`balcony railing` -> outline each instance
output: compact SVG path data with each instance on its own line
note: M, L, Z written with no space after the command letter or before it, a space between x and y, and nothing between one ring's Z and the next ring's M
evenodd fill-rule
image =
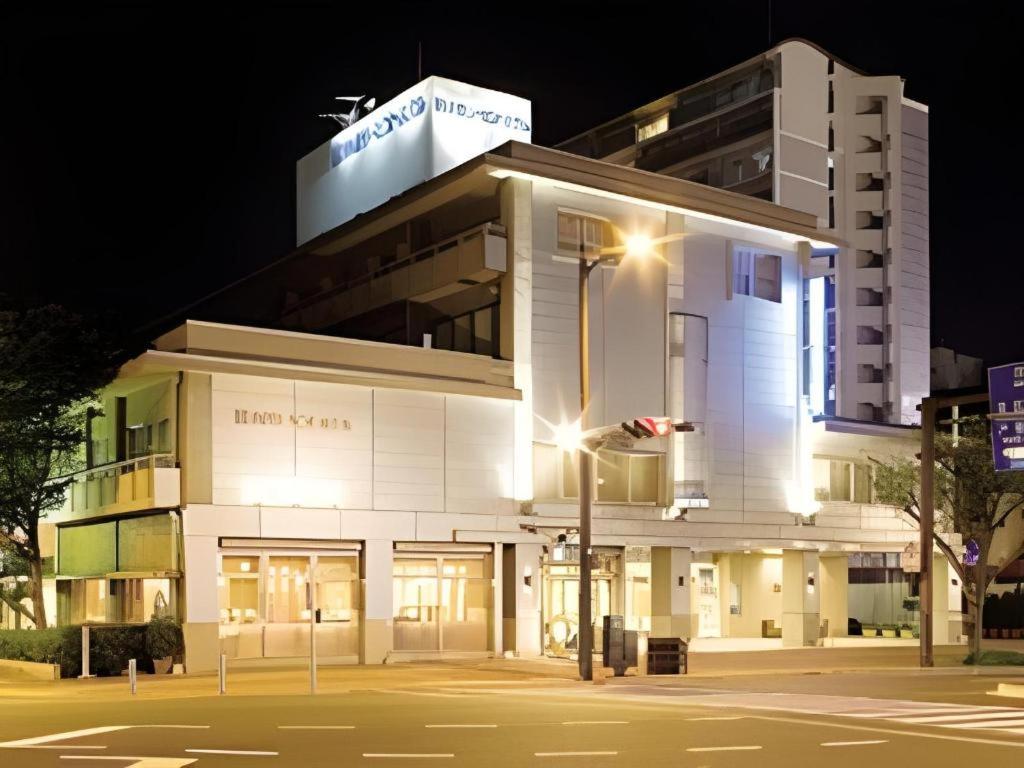
M180 471L176 466L176 457L168 452L143 456L128 460L91 468L72 475L61 516L65 519L75 519L95 515L155 508L174 507L180 505Z

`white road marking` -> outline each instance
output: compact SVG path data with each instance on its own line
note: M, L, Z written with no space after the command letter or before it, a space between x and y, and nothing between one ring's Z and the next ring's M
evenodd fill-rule
M598 756L615 756L619 753L616 751L562 751L560 752L538 752L534 753L535 757L555 757Z
M1005 730L1010 730L1009 726L1024 726L1024 719L1014 719L1012 720L992 720L988 721L948 724L943 724L944 727L959 729L982 729Z
M363 758L454 758L454 753L363 753Z
M845 741L827 742L821 743L821 747L836 747L849 746L870 745L874 745L888 743L888 740L864 740L862 741Z
M745 746L704 747L699 747L687 748L686 752L697 752L701 753L706 752L731 751L750 751L763 749L762 747L757 745L747 745Z
M1024 710L1018 710L977 712L962 711L958 714L902 717L888 719L896 720L902 723L915 724L936 724L960 722L966 722L974 720L992 720L1021 718L1024 714Z
M27 745L20 747L13 747L19 749L52 750L103 750L108 748L104 745Z
M142 757L132 756L76 756L62 755L60 759L95 760L104 760L123 761L130 760L135 761L125 768L183 768L198 762L193 758Z
M280 725L276 727L281 730L350 730L355 729L356 726L352 725Z
M695 722L698 721L730 721L742 719L743 716L707 716L705 717L698 717L686 718L687 721Z
M592 721L566 721L561 724L564 725L569 726L580 725L603 725L624 724L628 724L630 721L612 720L594 720Z
M215 749L210 749L191 748L183 750L187 753L198 754L233 755L240 756L277 756L280 754L275 751L261 751L239 750Z
M16 748L37 747L54 742L136 728L185 729L209 729L209 725L117 725L115 726L104 726L59 733L5 742L0 742L0 748ZM62 745L58 748L76 749L102 749L106 747Z
M797 718L777 717L765 715L753 715L749 717L774 722L780 722L821 727L828 727L918 738L926 738L949 741L990 745L1024 748L1024 742L1020 742L983 738L978 738L920 731L901 730L863 725L852 725L828 722L820 720L809 720Z
M16 748L41 745L56 741L78 738L124 730L132 726L122 726L106 726L83 729L5 742L0 742L0 748Z
M428 724L423 727L434 729L462 729L497 728L497 724Z

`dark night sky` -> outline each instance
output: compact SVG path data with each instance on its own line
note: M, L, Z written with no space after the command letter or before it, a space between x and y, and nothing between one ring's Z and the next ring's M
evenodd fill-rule
M467 5L364 3L361 17L351 9L358 4L304 6L301 10L170 12L138 6L53 13L0 11L0 293L85 306L99 302L119 308L130 324L142 323L185 304L289 251L294 243L294 161L332 135L332 124L314 115L331 109L333 95L367 92L385 100L416 81L416 41L424 41L424 71L523 95L533 101L534 142L549 145L768 48L768 2L719 2L533 4L514 2ZM903 74L908 96L931 106L932 340L995 363L1024 358L1020 289L1024 263L1012 238L1024 195L1017 184L1021 126L1014 114L1024 16L1010 4L860 1L837 22L836 3L773 0L772 39L804 36L871 74Z

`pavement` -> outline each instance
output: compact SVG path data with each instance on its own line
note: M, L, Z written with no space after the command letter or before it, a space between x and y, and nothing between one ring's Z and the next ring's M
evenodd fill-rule
M693 654L689 676L614 678L601 685L579 682L572 663L547 659L409 663L374 667L321 668L317 696L309 695L307 671L299 664L229 671L227 696L218 696L216 676L140 676L137 696L130 696L125 679L0 684L0 766L16 768L96 766L155 768L254 766L549 766L800 766L826 762L838 766L926 764L940 766L982 761L1000 765L1024 759L1024 700L996 697L986 693L1019 672L1005 668L966 668L952 662L963 649L936 654L947 665L931 670L915 669L916 649L870 649L798 649L761 653Z

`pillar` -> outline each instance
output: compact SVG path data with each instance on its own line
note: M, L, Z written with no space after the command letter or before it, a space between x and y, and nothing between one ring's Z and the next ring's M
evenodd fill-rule
M942 552L935 552L933 560L933 641L934 645L958 644L963 631L963 615L961 611L961 586L957 575Z
M519 544L506 546L503 556L503 646L505 650L513 651L520 657L539 656L543 653L541 603L542 588L540 566L543 547L539 544Z
M209 672L218 668L220 650L219 633L218 579L218 541L217 536L185 535L183 539L184 547L185 613L182 625L185 648L185 668L188 673Z
M363 569L362 590L363 598L363 614L360 655L363 664L380 664L385 662L388 655L393 649L393 542L389 540L366 540L362 559Z
M689 548L656 546L651 548L651 637L677 637L686 639L692 637L696 628L696 621L691 611L690 586L690 569L692 554Z
M849 591L848 564L849 560L847 554L820 556L820 612L821 622L828 621L828 638L845 637L848 633L848 599Z
M785 550L783 554L783 609L782 638L784 647L800 647L817 644L820 615L820 581L819 556L817 551Z
M503 634L504 630L503 621L503 578L504 574L503 565L504 546L500 543L494 543L493 550L492 598L492 615L491 619L492 633L490 648L496 656L503 652Z

